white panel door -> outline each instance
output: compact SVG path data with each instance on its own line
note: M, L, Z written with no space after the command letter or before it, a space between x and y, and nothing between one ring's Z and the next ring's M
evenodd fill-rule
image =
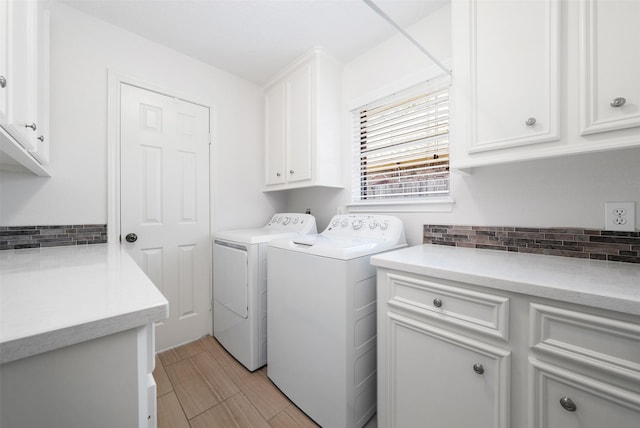
M170 319L156 325L156 350L162 350L209 334L211 329L210 291L209 174L209 109L205 107L122 83L121 95L121 242L140 266L169 301ZM128 234L135 234L137 239L133 242L127 241Z

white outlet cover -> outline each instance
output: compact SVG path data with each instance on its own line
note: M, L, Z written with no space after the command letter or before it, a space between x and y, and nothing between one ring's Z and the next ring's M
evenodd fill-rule
M618 231L635 231L635 202L607 202L605 205L605 230Z

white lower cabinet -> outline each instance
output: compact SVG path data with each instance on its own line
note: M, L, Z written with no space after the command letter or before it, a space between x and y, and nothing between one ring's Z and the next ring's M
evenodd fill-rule
M389 382L388 388L394 394L384 394L378 398L386 401L384 414L379 408L378 420L381 426L399 427L415 427L418 421L424 421L422 426L445 427L508 427L509 391L509 366L510 352L458 335L428 325L390 312L387 323L390 342L395 344L394 349L388 350L383 360L388 360L385 369L379 369L379 378ZM451 389L455 385L455 395L437 393ZM455 407L461 411L451 411Z
M378 270L378 423L380 427L408 428L418 426L460 428L473 426L499 428L509 428L510 415L510 371L511 353L507 346L509 301L501 296L455 287L454 283L438 281L433 278L408 276L401 273Z
M482 285L393 270L378 267L378 427L396 428L420 426L442 428L521 428L637 428L640 420L640 317L633 315L489 288L490 281L483 280Z
M26 428L37 427L58 428L81 427L104 428L156 428L156 385L152 375L154 367L153 337L153 325L146 325L7 363L0 365L0 376L2 380L0 387L0 426L8 428Z
M530 394L533 399L530 419L532 428L560 427L567 428L590 428L605 427L628 428L637 427L640 419L640 325L633 318L621 319L619 313L596 313L588 308L568 308L550 301L550 304L530 303L530 348L529 359L531 370Z
M555 366L533 361L533 376L532 389L533 405L531 410L532 428L601 428L605 427L626 428L636 428L640 421L640 394L635 393L615 386L608 382L602 382L569 370L561 369Z

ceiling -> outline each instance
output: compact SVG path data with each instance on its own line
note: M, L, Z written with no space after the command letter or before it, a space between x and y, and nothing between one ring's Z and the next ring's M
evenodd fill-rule
M320 46L342 61L347 62L379 43L396 34L396 30L361 0L58 0L63 3L105 21L260 85L265 83L280 70L313 47ZM375 4L400 26L406 28L448 2L450 0L374 0Z

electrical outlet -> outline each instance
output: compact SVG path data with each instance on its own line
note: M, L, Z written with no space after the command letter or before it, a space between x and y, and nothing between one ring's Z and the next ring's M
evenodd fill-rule
M607 202L605 205L605 230L620 231L635 231L635 202Z

